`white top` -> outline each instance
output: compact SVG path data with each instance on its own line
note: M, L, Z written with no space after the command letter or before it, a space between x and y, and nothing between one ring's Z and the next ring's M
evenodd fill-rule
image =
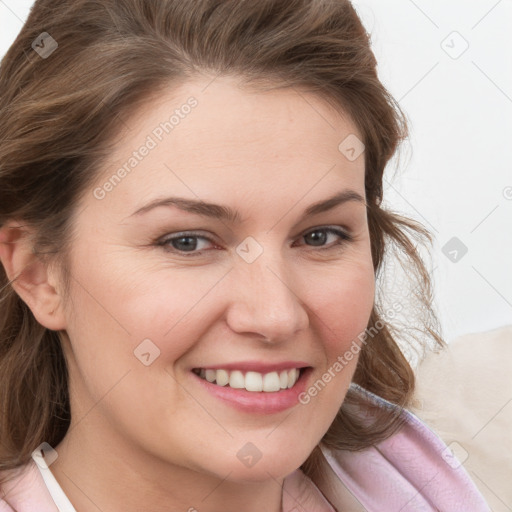
M54 476L47 464L40 449L37 449L32 452L32 457L38 467L47 488L59 511L60 512L76 512L76 510L71 503Z

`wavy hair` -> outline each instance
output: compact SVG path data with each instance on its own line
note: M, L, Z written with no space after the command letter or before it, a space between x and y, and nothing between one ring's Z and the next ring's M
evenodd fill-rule
M363 342L353 382L399 406L394 410L376 410L374 422L363 421L356 413L359 397L350 389L336 417L321 442L337 449L360 450L390 436L401 424L398 409L409 406L414 388L414 370L400 347L427 344L427 339L443 346L434 309L430 276L417 244L432 244L431 235L422 224L383 207L383 170L408 134L406 116L378 78L371 40L351 2L342 0L36 0L21 31L0 63L0 227L13 218L34 229L33 249L36 256L61 267L67 293L70 279L67 256L72 245L72 221L80 198L96 180L124 116L161 89L182 85L199 74L237 76L248 86L261 90L291 87L312 92L350 116L363 137L367 212L375 277L380 278L387 260L400 261L408 278L416 283L414 296L419 300L403 330L385 317L383 302L376 299L367 326L374 334ZM68 373L59 333L41 326L10 284L4 268L0 265L0 470L12 469L29 462L32 451L44 440L55 447L67 433L71 415L68 390ZM301 467L310 476L321 469L319 445ZM41 33L46 32L59 44L51 56L33 50L50 51L52 41ZM406 338L414 329L419 335Z

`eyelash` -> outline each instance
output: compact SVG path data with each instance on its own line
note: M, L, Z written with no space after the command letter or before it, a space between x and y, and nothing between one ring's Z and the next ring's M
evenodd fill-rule
M156 245L163 248L167 252L176 253L188 257L193 257L202 255L204 251L183 251L167 246L170 242L184 238L193 238L206 240L214 244L216 243L210 238L191 232L183 232L172 237L168 237L157 241ZM350 242L354 239L350 234L336 228L327 227L325 228L316 228L305 233L299 238L303 238L312 233L323 232L336 235L341 239L328 246L318 246L319 251L327 251ZM314 248L316 246L309 246Z

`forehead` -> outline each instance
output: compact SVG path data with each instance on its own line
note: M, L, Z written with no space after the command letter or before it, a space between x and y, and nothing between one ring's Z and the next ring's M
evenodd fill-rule
M231 201L245 199L259 202L263 196L270 202L288 197L296 200L309 193L311 201L343 188L357 188L364 196L364 154L354 160L348 159L339 146L348 137L362 138L352 120L315 95L292 88L260 92L242 88L234 78L219 77L214 80L195 81L155 94L129 117L96 185L108 190L102 204L125 214L149 199L165 193L204 199Z

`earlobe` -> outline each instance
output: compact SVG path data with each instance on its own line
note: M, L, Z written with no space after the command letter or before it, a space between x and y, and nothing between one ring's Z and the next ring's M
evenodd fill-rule
M0 258L10 284L18 295L29 307L37 321L46 328L56 331L66 329L65 320L61 307L61 297L49 279L48 265L34 253L31 238L32 231L21 223L9 222L0 228Z

